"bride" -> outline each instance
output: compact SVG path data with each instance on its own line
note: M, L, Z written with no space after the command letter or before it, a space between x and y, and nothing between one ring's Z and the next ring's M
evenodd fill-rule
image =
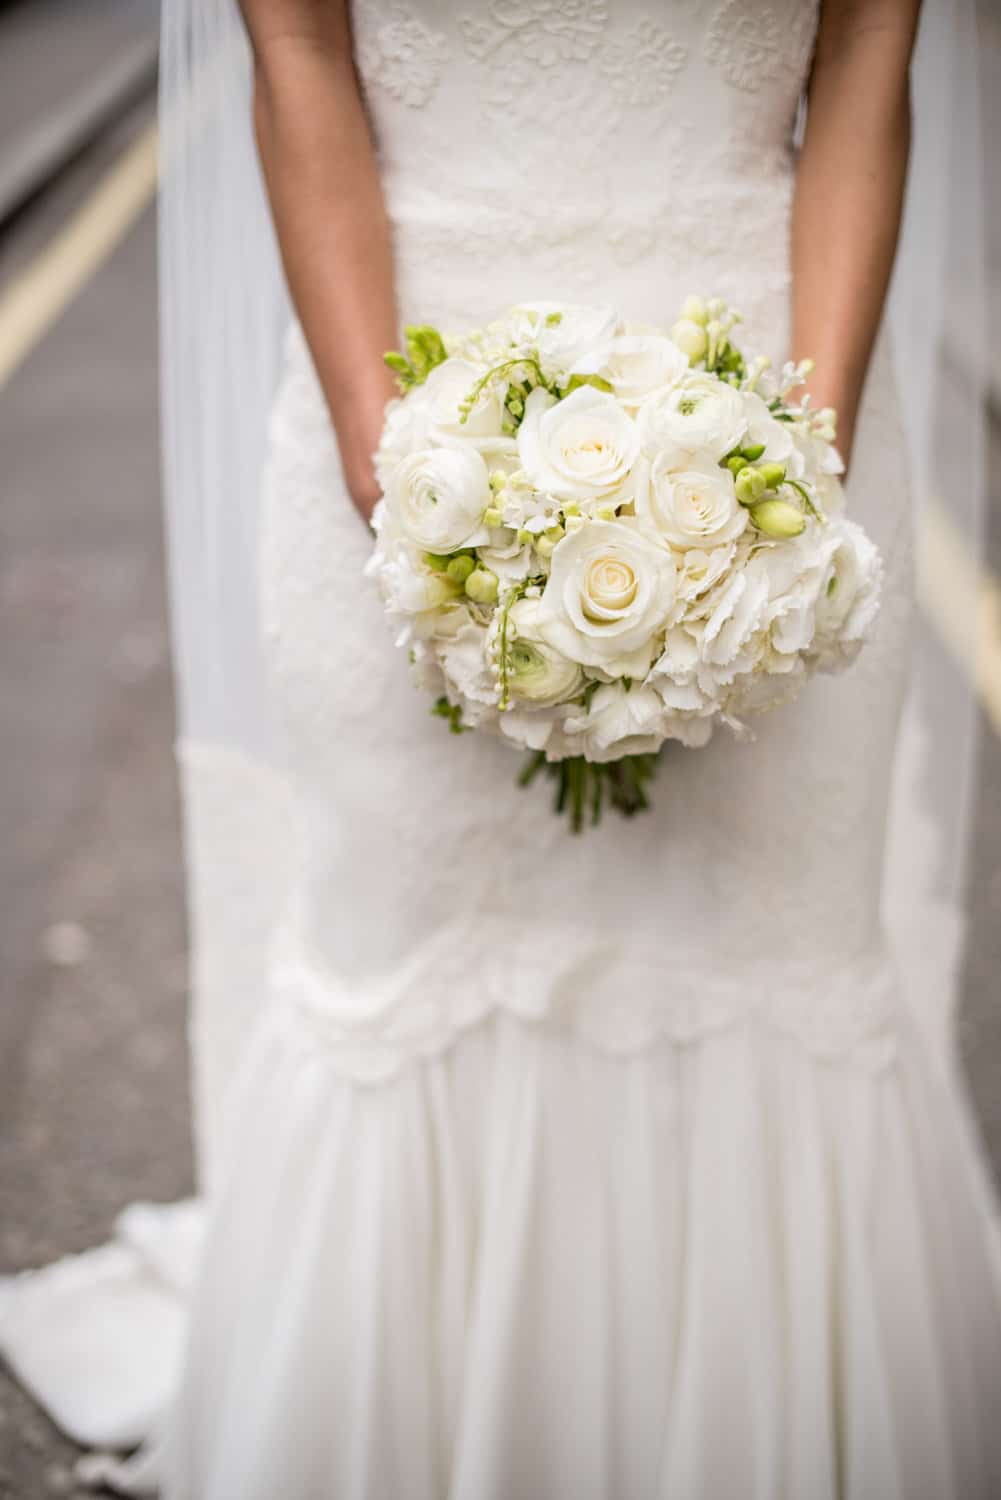
M895 755L913 640L911 499L890 349L878 327L897 242L909 145L908 76L917 0L531 0L291 0L241 0L253 53L255 134L295 313L271 420L260 526L260 625L283 802L245 756L190 752L189 815L205 987L240 972L246 996L197 1015L203 1130L209 1141L209 1210L181 1379L161 1458L165 1500L967 1500L1001 1495L1001 1310L986 1194L955 1081L933 1058L882 916L890 805L903 799ZM880 626L857 667L765 719L755 742L667 756L654 812L633 823L610 820L578 842L512 779L511 752L479 735L450 742L408 680L364 571L377 492L372 459L392 382L381 358L406 320L459 329L531 299L610 303L631 320L670 325L690 292L721 296L744 313L747 346L816 359L812 399L837 408L852 511L881 547L887 569ZM259 435L250 421L211 481L238 496L208 543L232 606L225 640L186 603L185 518L173 521L181 675L194 701L222 685L203 739L262 750L231 726L254 692L253 602L238 598L239 532ZM223 331L207 298L200 330L220 383L265 384L267 342L232 353L259 310L251 297ZM232 264L213 263L219 296L266 253L264 232L237 240ZM265 1005L250 1014L277 889L286 892ZM241 188L238 157L220 199L198 201L222 225ZM183 490L187 458L168 419L168 477ZM188 392L176 359L167 417ZM808 97L798 156L790 144L802 95ZM203 854L207 826L228 857Z

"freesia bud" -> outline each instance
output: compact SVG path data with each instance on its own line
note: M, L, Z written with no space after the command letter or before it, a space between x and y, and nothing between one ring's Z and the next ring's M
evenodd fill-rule
M683 318L674 325L671 336L674 343L689 360L693 364L705 356L708 348L708 338L704 327L698 322L692 319Z
M491 604L497 601L498 593L498 578L494 573L487 569L477 566L469 575L465 581L465 592L473 601L482 604Z
M426 564L435 571L446 571L452 558L447 554L438 554L431 552L424 552L423 557Z
M761 471L749 464L737 474L735 483L737 500L743 505L752 507L764 495L766 484Z
M451 559L445 571L450 579L460 585L464 585L475 569L476 565L475 560L467 554L462 554Z
M520 546L524 546L533 542L534 538L533 533L525 528L520 528L517 533L517 540Z
M748 459L738 453L727 459L726 465L729 470L735 477L743 470L748 467Z
M765 445L760 443L747 445L740 450L743 458L750 462L754 462L762 456L765 450Z
M762 501L750 509L751 520L758 529L768 535L778 539L790 539L799 535L805 530L806 520L801 511L793 504L777 498Z
M760 466L759 471L764 478L767 489L776 489L785 481L786 473L786 465L776 462L769 462Z
M500 527L503 523L503 516L501 511L494 507L490 507L484 512L483 519L483 524L489 528Z
M699 296L690 296L685 301L681 309L680 319L704 326L707 322L709 315L705 302Z

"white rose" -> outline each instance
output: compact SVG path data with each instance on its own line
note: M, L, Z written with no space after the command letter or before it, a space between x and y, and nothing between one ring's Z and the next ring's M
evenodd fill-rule
M653 638L662 627L675 599L675 566L671 555L625 522L589 522L563 538L552 553L550 575L543 594L538 626L541 636L569 659L600 668L614 675L642 675L652 659Z
M537 348L542 369L548 379L566 377L575 374L595 374L604 371L619 324L618 316L612 308L556 303L539 303L517 309L513 335L516 343Z
M503 410L501 401L495 387L484 389L464 424L460 418L460 405L470 394L485 371L466 360L452 358L433 368L424 386L426 431L433 441L446 442L459 438L484 452L515 452L514 439L502 433Z
M636 511L642 522L673 547L683 551L692 548L704 550L721 547L733 542L745 529L748 523L747 510L737 502L733 477L729 471L711 463L703 468L672 472L662 453L642 469L635 496Z
M644 449L652 458L662 453L666 463L683 468L692 455L703 452L711 461L720 459L741 441L746 427L742 397L737 390L709 374L695 373L687 376L666 393L644 404L640 411L638 420Z
M626 499L626 487L640 450L636 425L612 395L584 385L559 402L539 387L527 398L524 418L517 434L521 465L534 486L540 490L579 504Z
M616 337L612 344L610 357L604 372L618 400L628 408L636 408L646 400L666 392L688 372L688 360L672 341L663 336L650 334L633 334Z
M429 552L447 552L472 542L491 499L487 465L479 452L469 445L455 444L417 451L402 459L389 475L386 496L388 510L405 536Z
M567 736L579 736L583 744L583 752L589 760L599 762L615 760L631 754L651 753L657 750L665 738L667 717L662 699L652 688L634 684L627 689L622 682L600 685L591 698L587 710L567 719L564 728Z
M582 688L583 676L579 665L561 654L540 634L541 598L520 598L508 612L507 680L512 696L538 707L550 707L572 698Z

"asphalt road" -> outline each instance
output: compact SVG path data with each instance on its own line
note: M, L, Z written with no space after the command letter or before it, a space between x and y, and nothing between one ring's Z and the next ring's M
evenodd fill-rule
M117 1210L133 1198L171 1199L191 1189L184 1031L185 936L158 490L154 224L148 212L17 373L0 400L0 735L5 749L0 783L0 950L4 955L0 1012L0 1272L35 1265L104 1240ZM969 952L960 1023L970 1087L992 1160L1001 1178L1001 741L983 726ZM72 1450L6 1376L0 1375L0 1495L25 1500L72 1492ZM149 103L134 108L0 237L0 284L30 260L150 117ZM1001 504L995 504L991 536L992 565L1001 575ZM991 473L1001 476L1001 435L994 430Z

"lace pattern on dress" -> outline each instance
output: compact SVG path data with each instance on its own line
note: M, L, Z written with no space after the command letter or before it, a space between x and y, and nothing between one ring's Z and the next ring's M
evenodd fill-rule
M289 930L278 943L273 978L277 1002L288 1006L342 1072L358 1082L379 1082L396 1076L405 1065L445 1052L468 1030L497 1014L573 1035L609 1056L632 1057L659 1045L687 1046L739 1027L758 1027L797 1042L814 1058L875 1071L892 1064L897 1052L895 983L890 963L882 950L869 951L834 965L764 962L716 971L702 962L665 961L663 952L637 949L626 939L585 927L560 927L541 936L513 928L509 919L487 917L443 927L407 961L368 983L343 982Z

